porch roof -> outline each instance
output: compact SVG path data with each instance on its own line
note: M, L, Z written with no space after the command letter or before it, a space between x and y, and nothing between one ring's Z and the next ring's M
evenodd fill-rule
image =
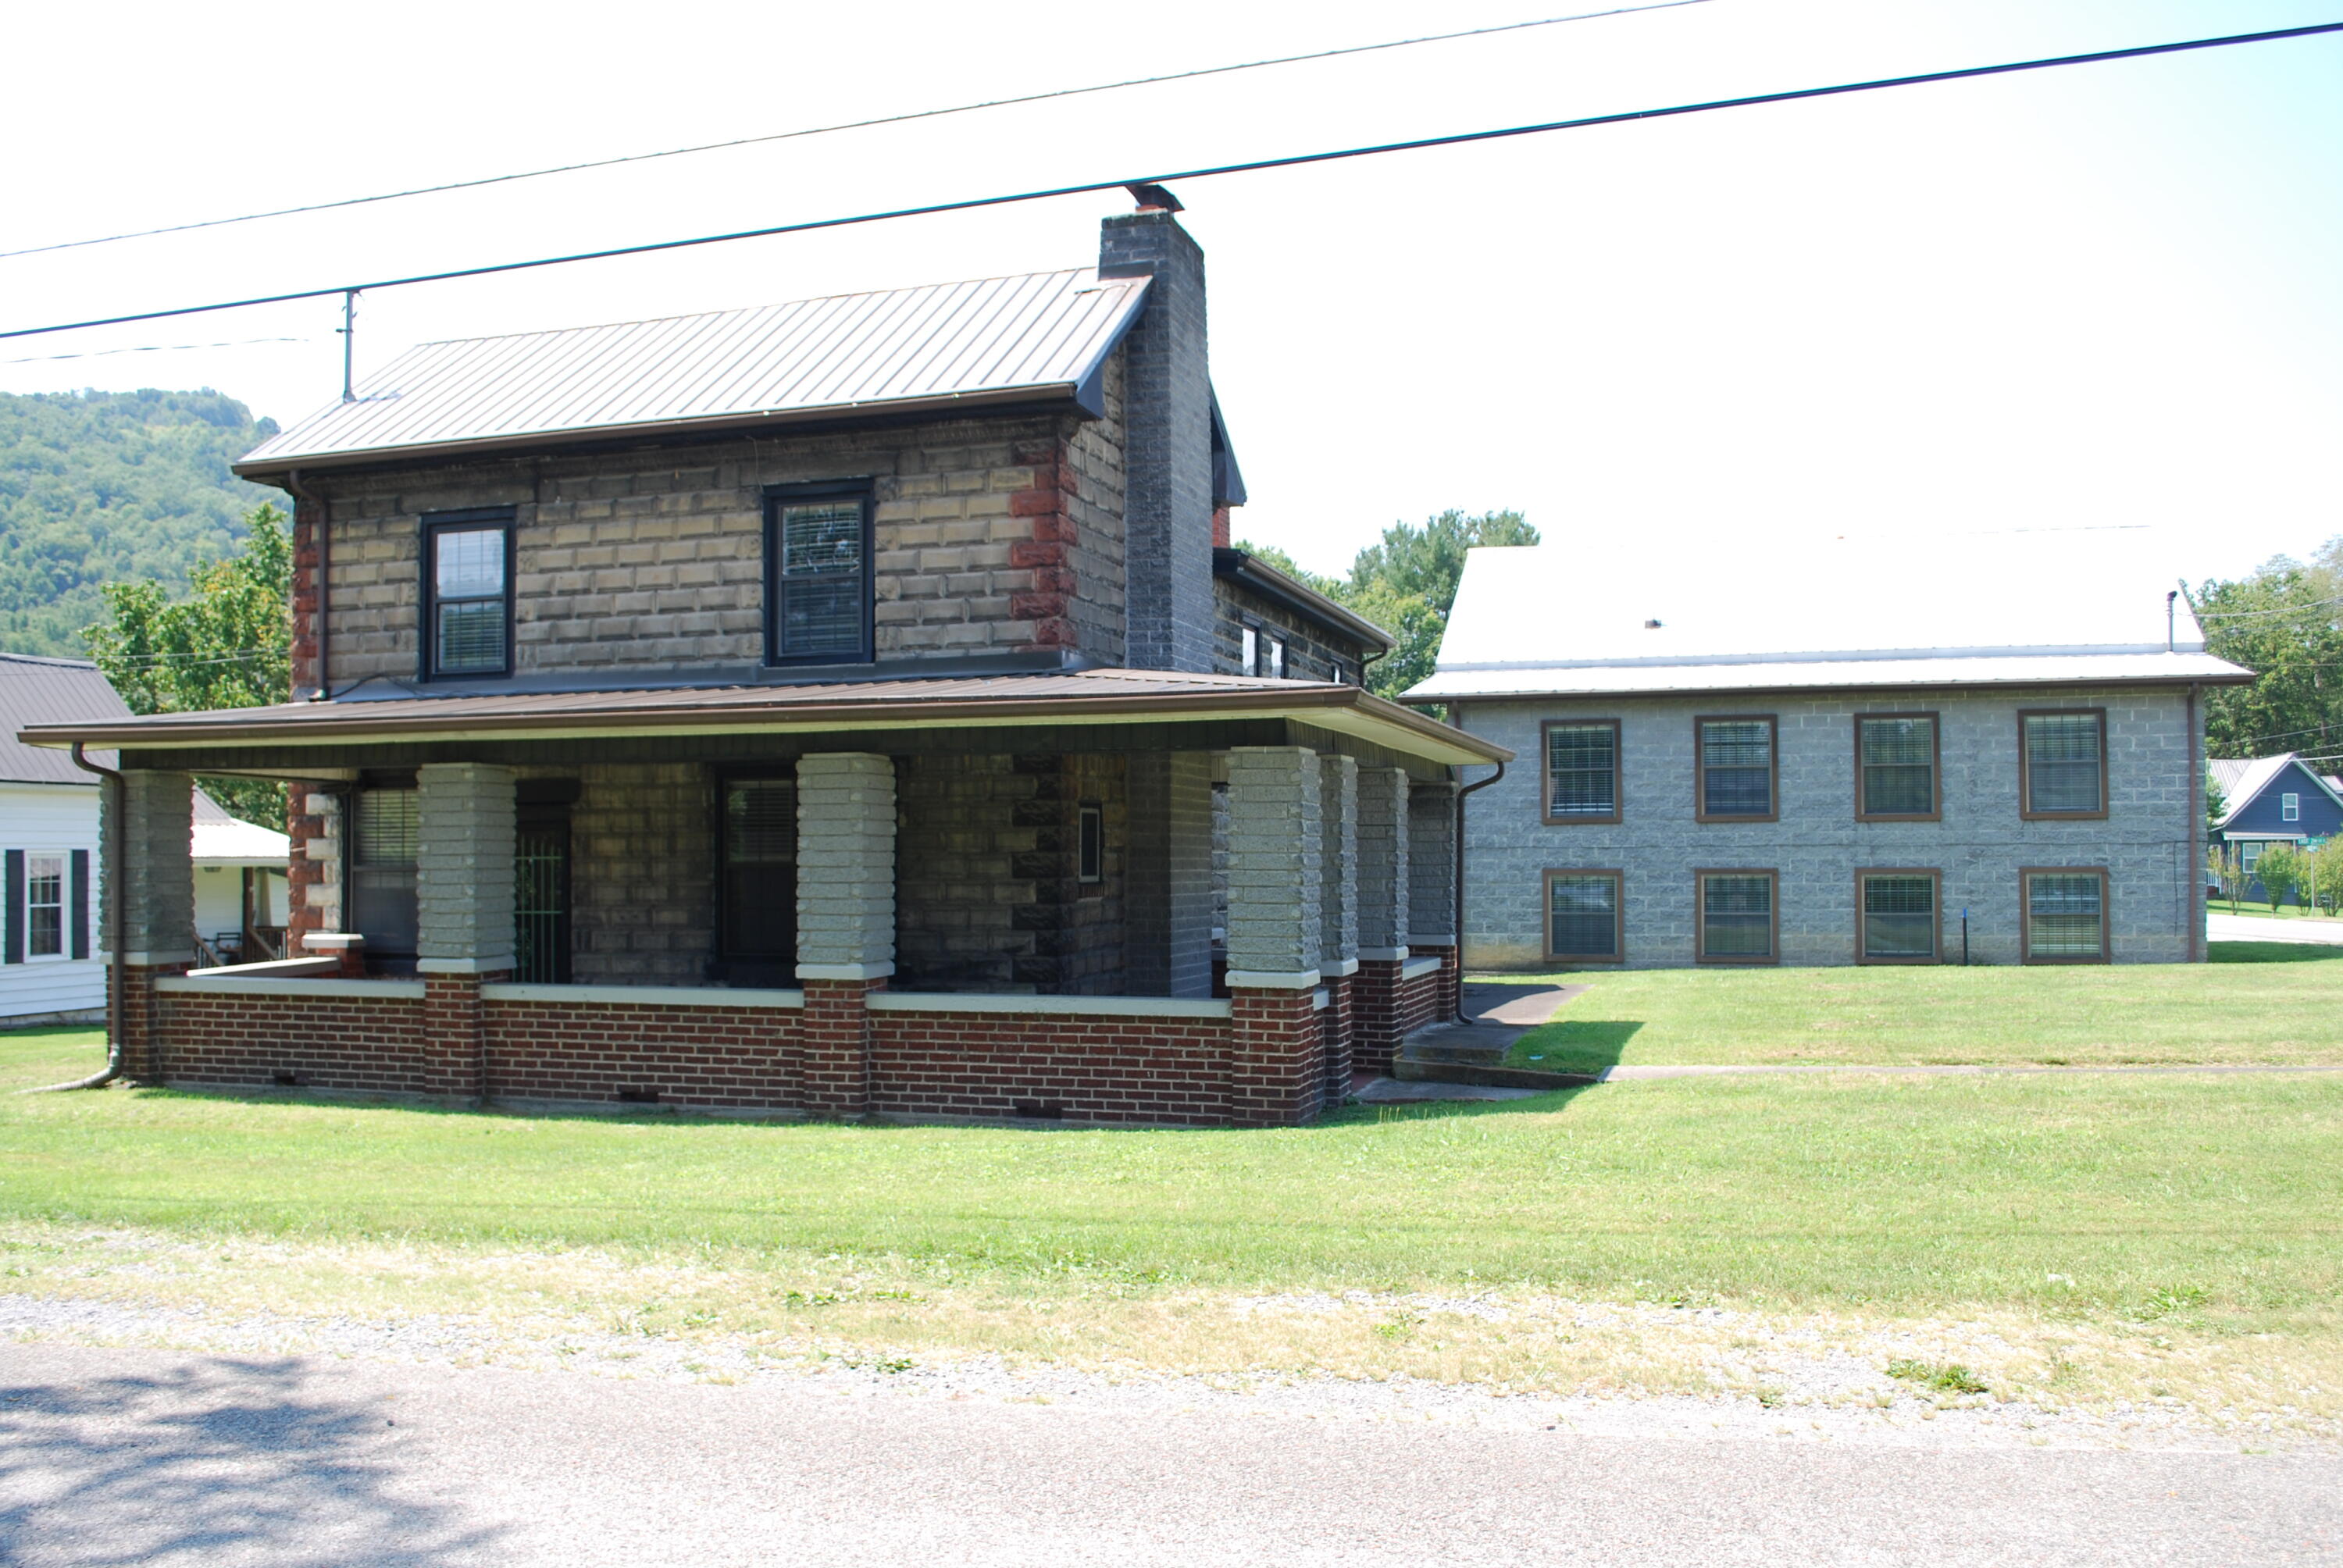
M259 708L114 718L29 727L20 738L32 746L103 745L137 749L343 744L356 739L407 741L576 739L655 734L694 735L1002 727L1036 723L1080 726L1236 718L1295 719L1443 766L1511 761L1511 750L1349 685L1178 672L1106 668L1025 674L894 678L799 685L548 692L292 703Z

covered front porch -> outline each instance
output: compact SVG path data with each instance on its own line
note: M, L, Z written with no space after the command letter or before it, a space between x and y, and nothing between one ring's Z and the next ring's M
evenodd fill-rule
M232 735L194 724L124 735L120 800L107 810L106 890L123 891L124 1042L135 1075L168 1083L291 1086L543 1105L660 1103L739 1113L1265 1125L1303 1122L1346 1094L1355 1069L1386 1069L1403 1035L1455 1010L1455 774L1494 749L1351 689L1188 676L1112 684L1101 673L1051 680L1051 697L894 689L843 719L837 693L785 688L717 717L702 691L548 699L487 699L450 734L463 699L332 704L332 731L315 704L252 711ZM317 973L240 966L196 970L186 949L184 817L189 774L228 770L288 779L296 792L295 941Z

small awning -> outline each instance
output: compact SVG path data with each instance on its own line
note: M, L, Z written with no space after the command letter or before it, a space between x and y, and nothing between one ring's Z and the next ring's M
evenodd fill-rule
M1419 760L1447 766L1509 762L1513 751L1350 685L1113 668L1078 671L781 685L430 697L321 702L43 724L24 729L21 739L35 746L102 745L136 750L346 744L352 740L415 741L553 739L652 735L875 731L900 729L1106 725L1227 719L1284 719L1345 734Z

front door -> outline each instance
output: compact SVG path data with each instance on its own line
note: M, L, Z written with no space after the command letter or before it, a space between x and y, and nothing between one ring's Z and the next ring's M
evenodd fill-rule
M534 807L524 804L518 825L515 901L518 980L524 983L568 984L571 978L570 925L569 823L567 807Z

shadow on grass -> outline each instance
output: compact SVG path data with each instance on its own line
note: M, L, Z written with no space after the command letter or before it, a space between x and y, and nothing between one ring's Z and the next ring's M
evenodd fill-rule
M1522 1036L1508 1051L1506 1066L1529 1070L1597 1076L1620 1063L1631 1040L1645 1026L1643 1020L1569 1018L1539 1026Z
M381 1411L309 1389L297 1363L203 1357L155 1374L93 1378L62 1373L0 1384L0 1467L10 1500L0 1507L0 1563L121 1563L157 1560L280 1563L364 1562L396 1568L468 1560L493 1546L496 1534L468 1524L447 1508L399 1499L388 1488L396 1474L384 1445L387 1419Z
M2207 944L2207 961L2213 963L2247 963L2268 964L2310 963L2343 960L2343 945L2278 941L2214 941Z

